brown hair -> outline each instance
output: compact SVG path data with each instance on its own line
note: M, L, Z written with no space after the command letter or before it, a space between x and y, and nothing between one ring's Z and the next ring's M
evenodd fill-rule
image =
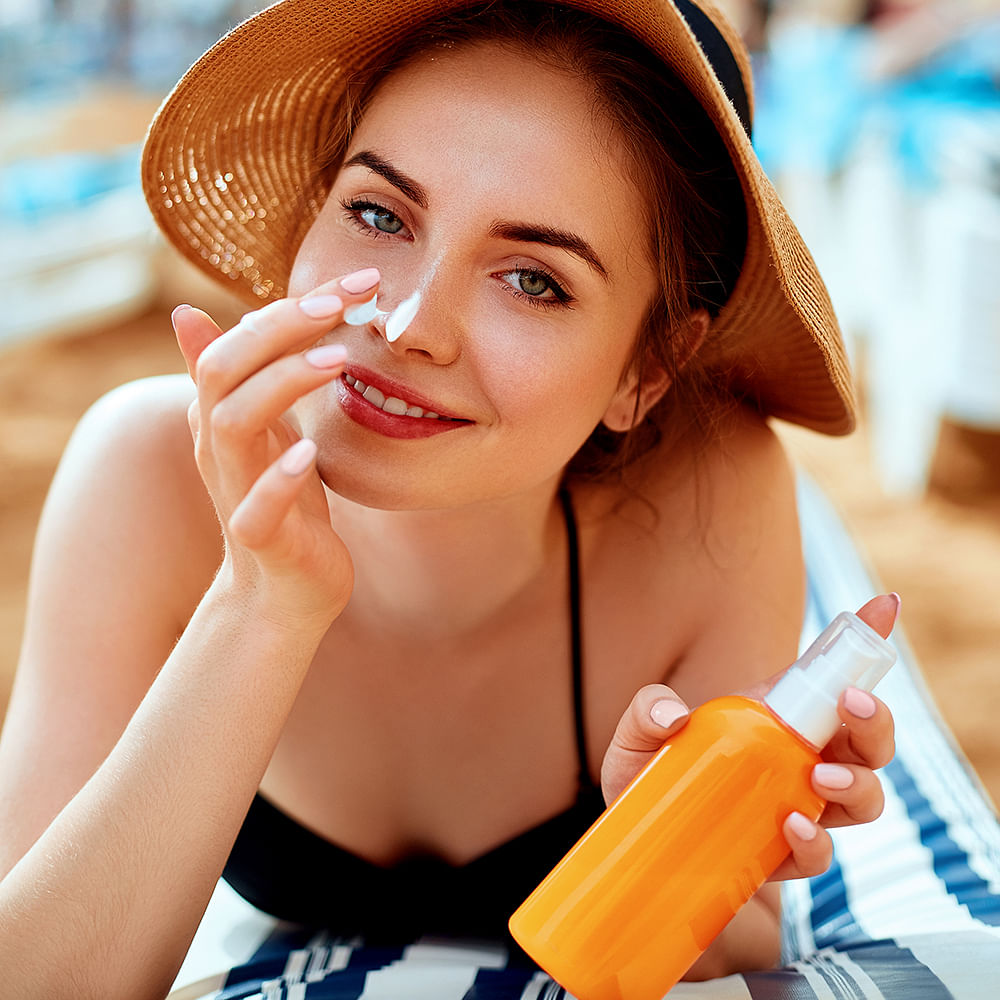
M624 434L599 425L569 464L568 474L602 479L619 472L671 434L709 433L727 396L686 348L691 315L702 309L714 318L725 302L739 274L746 240L746 216L742 190L723 143L700 105L665 64L623 29L586 13L545 3L497 1L445 16L412 35L384 62L349 81L334 121L338 124L320 158L320 168L331 181L341 164L353 132L380 85L394 71L433 46L453 47L485 41L515 45L536 58L578 75L594 89L595 109L613 124L630 161L638 190L649 191L650 257L659 275L659 291L638 334L630 369L641 380L649 368L667 371L672 386L642 422Z

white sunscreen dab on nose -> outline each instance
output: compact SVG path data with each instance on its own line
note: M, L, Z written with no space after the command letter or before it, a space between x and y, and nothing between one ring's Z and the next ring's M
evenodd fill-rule
M347 325L363 326L376 319L380 319L384 325L386 341L392 344L404 333L418 312L423 295L432 280L443 257L443 252L435 260L415 291L407 298L400 302L394 310L390 312L377 308L377 293L368 301L351 307L345 310L343 318Z
M391 343L395 342L408 327L417 313L421 300L421 292L419 287L413 294L399 304L386 321L385 330L386 340Z
M418 312L423 296L433 279L444 256L443 250L432 263L429 269L412 295L402 301L387 319L385 325L385 334L387 342L393 343L404 333Z

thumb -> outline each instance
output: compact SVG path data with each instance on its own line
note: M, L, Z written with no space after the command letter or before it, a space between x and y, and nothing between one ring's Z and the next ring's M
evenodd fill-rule
M896 622L901 605L901 600L898 594L894 593L883 594L871 599L857 612L857 616L864 621L884 638L888 638Z
M185 360L189 375L194 381L196 367L199 356L208 344L218 338L223 332L207 313L199 309L186 305L179 305L172 311L171 320L177 341Z
M878 595L870 600L858 610L856 615L884 638L888 638L895 624L901 605L901 598L895 593ZM758 700L764 697L777 682L782 678L789 668L785 667L764 680L743 689L742 694Z
M641 688L634 697L619 722L603 761L601 776L605 799L609 804L661 748L668 738L682 728L689 716L689 708L670 687L660 684L653 684Z

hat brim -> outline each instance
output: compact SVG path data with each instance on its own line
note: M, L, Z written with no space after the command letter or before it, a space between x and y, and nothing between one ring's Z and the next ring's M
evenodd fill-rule
M243 298L259 304L284 295L295 252L328 193L315 165L331 129L331 114L348 78L370 61L380 59L421 24L447 12L475 6L478 0L281 0L234 28L193 65L163 102L149 129L142 157L142 186L157 224L184 256ZM833 308L815 263L757 159L747 133L684 17L670 0L558 0L626 28L667 63L698 100L724 140L742 184L747 210L747 241L743 267L729 299L714 322L710 363L733 391L766 413L830 434L847 434L854 426L855 405L848 364ZM697 2L732 44L733 30L707 0ZM731 44L746 73L750 70L741 46Z

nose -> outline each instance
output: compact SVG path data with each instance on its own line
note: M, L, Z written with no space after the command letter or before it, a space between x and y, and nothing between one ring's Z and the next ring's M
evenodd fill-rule
M453 363L461 353L460 325L455 298L448 294L443 276L438 271L409 294L395 295L388 299L388 306L379 301L380 311L372 322L374 328L393 352L399 355L419 355L436 364L445 365Z

